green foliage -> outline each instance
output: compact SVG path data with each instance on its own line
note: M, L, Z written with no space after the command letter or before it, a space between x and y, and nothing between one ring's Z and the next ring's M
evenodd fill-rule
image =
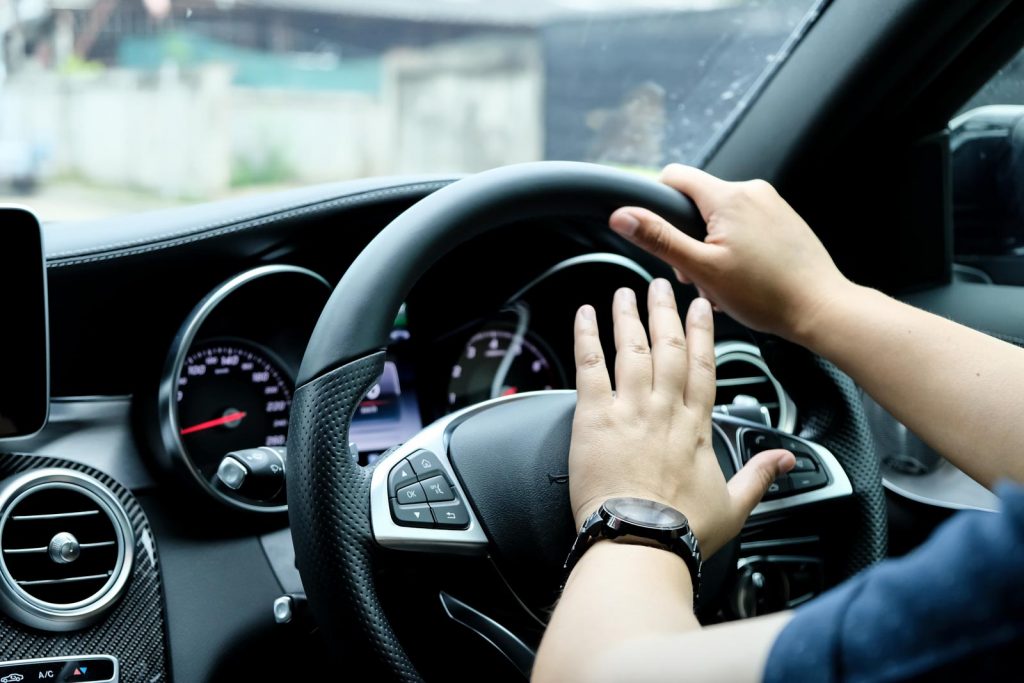
M86 60L76 55L70 55L60 66L58 71L61 75L70 76L94 75L104 71L105 67L101 62Z
M236 157L232 162L231 183L232 187L241 187L289 182L294 179L297 174L285 158L284 153L277 147L271 148L268 153L257 159L241 157Z

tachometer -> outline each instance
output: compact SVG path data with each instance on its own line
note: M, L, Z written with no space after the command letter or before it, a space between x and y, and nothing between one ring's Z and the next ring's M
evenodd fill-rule
M212 481L222 457L230 451L261 446L284 446L286 441L293 384L286 374L268 354L254 347L233 340L225 343L211 342L194 346L182 365L177 381L177 430L183 447L194 466L205 479Z
M542 350L540 339L530 339L525 336L518 338L514 331L503 329L487 329L474 334L468 341L450 374L448 393L449 408L453 410L495 397L530 391L561 388L565 386L564 375L549 353Z

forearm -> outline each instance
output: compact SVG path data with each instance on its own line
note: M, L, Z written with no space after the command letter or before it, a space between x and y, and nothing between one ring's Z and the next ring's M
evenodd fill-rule
M661 549L601 542L584 555L572 576L543 639L532 674L533 682L582 683L670 683L707 681L760 682L770 649L778 634L791 617L789 612L702 628L693 613L691 576L683 560Z
M699 624L693 612L692 587L689 571L681 558L662 549L603 541L587 551L574 569L546 632L538 654L532 677L534 682L553 681L563 683L594 680L597 674L593 669L600 650L622 641L641 637L683 632L699 628Z
M812 326L798 334L796 340L836 364L908 428L961 469L988 487L1003 476L1024 482L1024 459L1019 455L1024 436L1024 350L890 298L874 290L852 286L814 317Z

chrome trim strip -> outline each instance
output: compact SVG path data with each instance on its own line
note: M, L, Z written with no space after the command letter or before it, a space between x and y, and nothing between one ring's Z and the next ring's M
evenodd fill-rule
M160 382L158 394L158 414L160 418L160 437L166 456L166 466L182 465L195 481L214 498L230 506L249 511L267 513L281 512L287 509L287 505L267 506L252 504L227 496L206 479L188 456L179 434L180 429L176 407L175 390L181 369L196 336L205 320L228 296L247 284L263 277L279 274L298 274L308 276L323 284L330 292L330 283L320 275L308 269L297 266L279 264L257 267L234 276L211 291L193 310L186 319L172 343Z
M737 562L737 568L741 569L751 564L759 562L783 564L811 563L821 565L823 561L819 556L797 555L773 554L771 555L757 555L740 558Z
M784 547L817 543L821 542L820 536L802 536L798 537L781 538L741 542L741 552L769 548Z
M100 580L109 578L111 574L98 574L94 575L69 577L58 579L21 580L15 582L20 586L26 586L47 585L71 583Z
M753 344L741 341L726 341L715 344L716 366L731 361L737 361L746 362L760 369L772 384L779 401L779 424L772 426L790 435L795 430L797 416L797 410L796 405L764 361L759 348ZM730 380L715 380L719 386L735 386L735 383L729 384Z
M508 302L514 302L520 299L529 291L545 280L559 272L579 265L602 264L619 266L628 270L650 283L654 278L650 273L634 260L620 254L605 252L599 252L571 257L552 266L524 286L509 298Z
M715 419L719 422L733 425L736 430L735 437L735 447L738 453L743 453L742 437L745 432L752 429L771 432L798 442L807 447L819 457L829 481L824 487L803 493L799 493L774 500L759 502L749 519L798 507L849 496L853 493L852 485L845 471L835 456L821 445L776 429L767 429L759 425L726 415L716 414Z
M113 665L113 676L105 679L89 679L94 683L118 683L119 679L119 662L117 658L109 655L83 655L79 657L54 657L16 660L4 661L0 661L0 667L4 667L19 666L23 665L27 666L52 663L88 662L103 659L111 661Z
M712 423L712 431L718 433L729 450L731 459L737 473L743 466L741 451L737 449L723 428L715 422L713 416Z
M49 547L38 547L34 548L3 549L3 553L8 554L22 554L45 553L49 551ZM82 543L77 546L81 549L85 549L101 547L107 547L115 545L116 541L102 541L104 542Z
M134 561L135 539L131 524L123 507L111 491L95 478L72 470L57 468L45 468L26 472L7 478L0 487L0 536L15 505L27 496L43 490L63 488L86 495L92 499L106 512L112 523L117 537L118 551L113 570L107 578L107 583L85 600L68 604L56 604L39 600L23 590L22 585L34 585L33 581L19 583L11 574L0 555L0 605L9 616L32 627L50 631L68 631L83 627L97 618L116 603L127 587Z
M86 403L104 403L114 401L132 401L132 394L119 394L103 395L95 394L93 395L79 395L57 396L51 397L51 404L56 403L69 403L73 404Z
M730 387L764 383L771 381L766 377L740 377L738 378L720 379L716 380L717 386L724 387Z
M99 514L99 511L95 510L93 511L82 511L61 513L30 515L16 515L11 517L11 521L23 521L46 520L81 517L91 516Z

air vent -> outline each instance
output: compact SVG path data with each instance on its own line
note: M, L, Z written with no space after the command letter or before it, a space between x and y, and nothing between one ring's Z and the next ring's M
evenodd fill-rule
M773 426L784 431L792 433L796 423L796 406L764 362L757 347L746 342L724 342L716 345L717 382L716 406L728 406L737 403L742 404L751 402L743 397L750 397L767 409Z
M47 469L22 474L7 480L0 491L0 592L8 615L33 627L61 631L79 628L92 622L119 598L127 584L132 562L134 541L131 526L121 505L108 488L93 478L71 470Z

